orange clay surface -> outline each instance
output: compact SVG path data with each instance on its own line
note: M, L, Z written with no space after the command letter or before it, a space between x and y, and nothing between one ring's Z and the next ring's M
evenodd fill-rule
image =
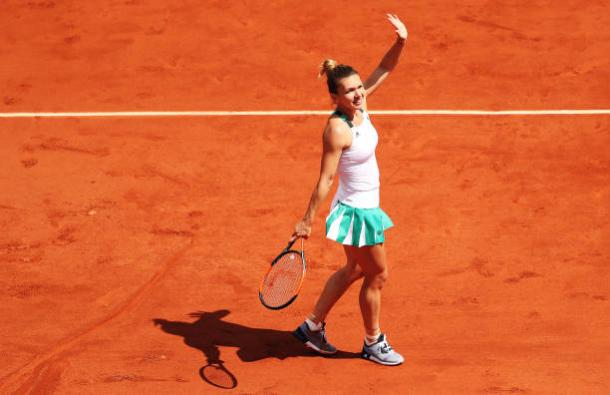
M407 358L401 367L386 368L357 358L363 335L355 284L328 317L328 337L342 351L334 358L321 358L304 349L290 334L310 310L327 277L344 262L342 248L323 237L327 200L318 214L313 235L305 245L309 268L301 295L292 306L276 313L262 308L257 298L258 284L269 262L279 252L304 210L318 172L324 117L33 119L0 119L0 394L206 393L223 391L248 394L298 393L533 394L605 394L610 386L610 119L609 115L547 117L372 117L380 133L378 157L381 170L382 204L397 226L386 234L390 276L383 293L382 327L394 347ZM399 67L369 103L371 109L513 109L608 108L609 102L610 7L602 1L446 2L325 2L183 1L7 1L2 2L0 111L253 110L330 109L323 82L314 80L317 64L329 55L369 73L394 39L382 13L393 11L405 19L411 35ZM219 357L235 379L235 389L223 390L202 379L202 366Z

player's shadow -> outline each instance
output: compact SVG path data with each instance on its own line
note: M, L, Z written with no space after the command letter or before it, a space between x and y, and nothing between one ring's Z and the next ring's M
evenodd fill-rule
M161 327L164 332L183 337L186 344L203 352L209 364L222 364L219 347L236 347L238 357L245 362L252 362L267 358L285 359L291 357L319 357L319 355L308 349L289 331L260 328L255 328L222 320L231 312L227 310L218 310L213 312L197 312L188 314L196 320L192 322L173 321L157 318L153 320L154 324ZM359 357L358 353L340 351L329 357L342 359Z

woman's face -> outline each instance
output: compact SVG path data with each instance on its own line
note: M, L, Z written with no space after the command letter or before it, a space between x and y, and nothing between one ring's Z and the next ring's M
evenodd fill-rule
M333 100L337 106L345 110L350 110L354 111L362 108L365 103L365 90L362 82L358 74L353 74L353 75L343 78L337 81L337 94L331 94Z

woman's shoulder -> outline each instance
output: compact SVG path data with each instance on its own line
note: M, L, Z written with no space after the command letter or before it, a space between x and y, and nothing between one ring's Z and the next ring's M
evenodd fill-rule
M334 113L328 118L326 126L326 130L341 134L350 133L350 127L342 115Z
M351 145L351 131L349 127L346 123L340 116L333 114L328 118L326 126L324 132L324 140L332 145L339 144L345 147Z

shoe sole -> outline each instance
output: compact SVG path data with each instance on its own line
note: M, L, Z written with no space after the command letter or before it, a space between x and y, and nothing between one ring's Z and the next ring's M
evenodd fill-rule
M404 360L397 362L393 362L383 361L370 354L366 353L361 353L361 358L375 362L385 366L396 366L401 365L404 361Z
M310 341L308 339L304 332L299 328L297 328L293 333L295 337L301 341L307 347L321 354L326 355L331 355L336 353L338 351L329 351L323 350L316 346Z

